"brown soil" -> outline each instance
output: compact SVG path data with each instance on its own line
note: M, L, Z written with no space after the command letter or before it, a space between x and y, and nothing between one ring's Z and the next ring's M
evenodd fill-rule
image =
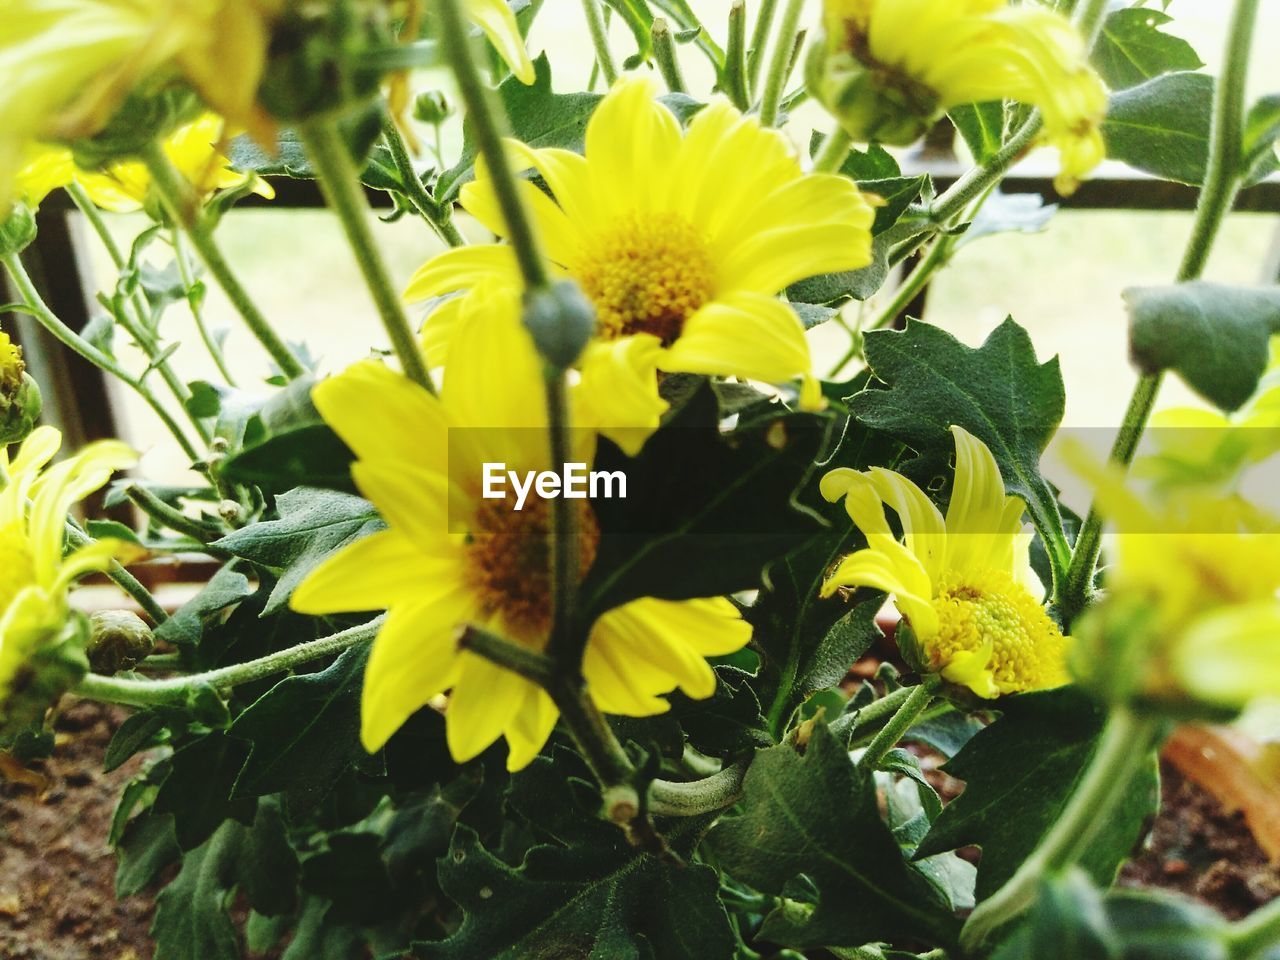
M58 718L59 747L55 756L34 766L48 781L43 794L27 785L0 781L0 957L4 960L150 960L153 951L147 933L153 908L152 898L144 896L117 903L113 890L115 859L105 842L115 802L124 783L137 772L138 759L107 776L101 773L102 752L124 713L92 703L77 703ZM1267 861L1238 813L1224 813L1217 801L1166 763L1163 772L1164 807L1142 852L1122 873L1121 884L1175 890L1195 897L1235 919L1280 895L1280 869Z

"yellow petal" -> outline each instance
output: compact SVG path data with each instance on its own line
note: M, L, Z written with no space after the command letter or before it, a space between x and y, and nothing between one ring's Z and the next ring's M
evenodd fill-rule
M422 597L424 590L431 590L437 582L448 582L456 577L456 570L462 558L453 550L438 551L434 556L398 530L387 530L369 535L343 548L317 566L295 590L290 599L290 606L298 612L317 615L330 613L381 610L399 604L409 604Z
M498 244L479 244L444 251L425 263L412 276L403 296L407 302L419 301L443 294L469 289L487 280L503 283L517 290L522 288L521 276L511 246Z
M450 752L456 762L463 763L480 754L501 736L516 714L526 703L530 682L509 670L498 666L473 653L463 651L458 656L459 670L446 713L446 737ZM527 751L527 741L521 747Z
M661 359L660 366L666 371L742 377L777 383L811 372L811 359L802 324L790 308L774 298L754 293L739 292L710 303L687 320L681 334Z
M536 77L535 68L530 58L513 12L504 0L466 0L466 10L469 17L482 30L514 75L524 84L533 84Z
M669 406L658 394L657 365L661 350L659 340L651 335L642 334L611 341L596 341L588 345L581 359L581 377L576 393L577 422L582 426L599 430L630 456L637 455L647 438L658 428L661 416Z

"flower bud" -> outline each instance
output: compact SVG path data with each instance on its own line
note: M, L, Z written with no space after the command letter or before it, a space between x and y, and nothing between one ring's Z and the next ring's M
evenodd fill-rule
M91 668L97 673L108 675L131 669L153 652L155 645L154 636L150 627L135 614L129 611L114 610L96 612L90 616L90 630L87 652Z
M25 204L18 203L13 205L7 215L0 214L0 253L1 257L20 253L35 240L37 232L35 212Z
M558 370L565 370L574 364L593 335L596 323L595 309L575 282L564 280L556 283L549 289L532 292L525 297L523 322L533 338L538 351L548 363Z
M414 118L420 122L431 125L439 125L453 113L453 106L441 90L431 90L419 94L414 101L413 112Z
M174 130L196 117L201 109L194 93L184 86L150 93L136 92L127 97L121 107L106 125L91 137L77 139L70 144L76 165L83 171L94 171L118 162L136 159L155 142L166 139Z
M7 334L0 330L0 444L16 443L25 439L35 427L42 409L42 397L38 385L26 372L20 347L13 343Z
M806 61L806 84L810 94L825 107L855 141L904 146L913 143L926 133L943 112L936 96L922 85L914 83L905 75L864 65L848 51L835 49L821 35L811 48Z
M4 748L25 731L42 723L49 709L86 674L89 666L84 651L88 634L87 621L80 614L71 614L61 632L50 641L42 643L34 653L12 672L0 693L0 748Z

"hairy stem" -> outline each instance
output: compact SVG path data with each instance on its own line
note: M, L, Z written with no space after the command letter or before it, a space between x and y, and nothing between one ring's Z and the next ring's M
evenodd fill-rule
M599 0L582 0L584 12L595 54L595 63L603 75L606 85L611 87L619 75L609 44L606 25Z
M298 379L306 372L301 362L280 337L260 310L226 260L213 235L212 225L201 213L199 201L190 186L176 169L157 142L144 150L143 159L151 176L153 186L172 219L184 230L209 273L223 290L250 331L288 379Z
M382 117L382 131L384 139L410 200L421 217L428 223L441 239L451 247L464 246L466 241L452 220L449 208L438 203L425 188L414 165L407 146L399 129L389 112L384 111Z
M237 382L227 363L226 358L221 346L209 330L204 314L203 307L190 296L196 282L192 272L182 232L174 228L171 238L180 277L187 293L189 305L199 336L224 381L228 386L237 387Z
M744 112L748 110L750 106L747 81L746 46L746 9L743 0L736 0L730 8L728 23L728 40L722 86L726 94L738 109Z
M748 50L746 68L749 93L753 98L757 89L766 46L777 8L777 0L760 0L757 10Z
M139 581L118 561L112 560L106 572L108 577L133 599L152 620L157 625L169 619L169 615L145 586ZM74 550L88 545L94 541L74 520L68 520L66 526L66 537L69 548Z
M832 173L839 171L848 156L853 143L851 136L841 126L837 126L823 141L819 152L813 162L813 172Z
M779 29L774 38L774 46L764 80L764 85L759 112L761 126L772 127L776 125L784 87L791 71L795 42L804 0L786 0Z
M869 744L857 764L859 771L869 774L874 772L887 754L892 750L918 720L932 701L941 679L937 674L926 674L918 685L911 688L909 693Z
M123 489L125 496L146 514L162 526L184 535L206 546L221 536L221 531L185 514L169 505L145 488L135 483L131 483ZM213 555L220 556L230 556L221 550L214 550Z

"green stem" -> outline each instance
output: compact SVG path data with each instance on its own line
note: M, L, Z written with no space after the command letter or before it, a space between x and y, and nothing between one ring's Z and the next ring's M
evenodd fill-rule
M763 127L772 127L776 125L784 87L791 70L794 42L805 0L786 0L780 27L774 39L774 46L765 78L758 119Z
M209 671L172 678L146 679L88 674L73 691L78 695L85 698L137 707L147 707L183 704L194 691L208 686L222 693L244 684L261 680L309 662L336 654L360 643L373 640L385 619L380 617L368 623L342 631L331 636L307 642L254 660Z
M577 606L580 571L578 512L576 505L566 497L557 497L552 504L552 551L553 623L548 652L563 671L573 676L579 676L589 631L579 630ZM552 464L562 464L571 461L570 426L566 375L560 371L550 371L546 384Z
M840 170L846 159L853 144L852 137L845 131L843 127L837 126L823 141L819 152L813 162L813 172L832 173Z
M473 625L467 625L458 641L460 648L470 651L541 686L547 686L554 673L554 662L543 654L509 642L487 631Z
M1160 736L1161 726L1158 720L1137 716L1125 710L1115 710L1109 718L1096 750L1065 808L1034 851L1004 885L975 909L966 922L961 935L961 943L967 955L976 954L998 929L1017 917L1033 903L1040 884L1046 874L1063 870L1077 862L1109 820L1134 779L1153 759L1152 752Z
M700 815L724 809L730 806L740 798L748 765L747 761L741 761L703 779L687 782L656 780L650 786L650 812L656 815L684 817Z
M157 625L169 619L169 615L145 586L139 581L118 561L112 560L106 572L108 577L133 599L152 620ZM67 545L72 549L79 549L92 543L93 539L73 520L68 520L66 526Z
M1201 277L1220 227L1233 206L1240 187L1244 116L1244 101L1253 33L1260 0L1236 0L1229 24L1222 76L1217 84L1211 126L1210 153L1188 243L1176 275L1176 283L1192 281ZM1100 549L1103 519L1095 504L1091 508L1080 531L1059 599L1060 608L1067 626L1089 601ZM1152 412L1163 377L1159 372L1142 376L1137 383L1111 451L1110 461L1126 468L1131 463Z
M237 383L227 363L221 347L208 329L202 305L191 294L195 287L195 278L192 272L181 231L175 228L172 232L171 238L180 277L188 297L188 303L198 332L205 347L223 380L228 386L236 387Z
M222 532L185 514L166 503L145 488L135 483L131 483L123 489L125 496L147 515L163 526L186 536L207 546L213 541L220 538ZM222 556L224 551L217 551L216 555Z
M747 56L746 70L750 95L754 96L757 91L761 67L764 59L764 53L777 8L777 0L761 0L758 7L756 21L753 28Z
M507 163L503 140L508 133L506 119L492 89L485 83L475 58L467 21L458 0L440 0L432 5L441 27L442 50L448 58L456 77L478 152L487 164L493 187L525 285L529 291L549 287L549 274L532 221L523 203L518 184Z
M856 764L860 772L871 773L877 769L884 758L898 743L918 720L932 701L941 679L937 674L926 674L918 685L910 688L910 693L872 740Z
M830 723L829 730L838 740L850 742L859 734L871 729L879 730L888 719L896 713L911 695L915 687L903 687L889 693L856 711L843 714Z
M617 79L619 73L609 45L607 30L599 0L582 0L584 12L595 53L595 63L603 75L607 86L611 87Z
M687 90L680 67L674 39L667 20L661 17L655 17L651 27L651 36L655 60L659 70L669 90L673 93L685 93Z
M213 235L211 223L202 215L199 200L193 193L190 186L176 169L159 144L153 142L142 154L152 180L152 184L171 217L186 233L210 274L221 287L248 328L288 379L297 379L306 373L304 366L275 331L243 286L225 258Z
M356 168L336 121L328 118L308 120L300 126L302 140L328 204L337 215L383 324L406 377L434 394L434 387L423 356L399 296L394 290L389 273L377 248L370 224L371 211Z
M454 224L448 208L438 203L426 189L414 165L407 146L399 129L389 112L383 110L382 119L383 138L390 152L409 199L419 214L450 247L465 246L465 239Z
M1226 935L1226 941L1232 960L1260 960L1264 952L1280 944L1280 899L1276 899L1230 926Z
M123 368L115 358L103 352L66 326L44 302L17 254L7 254L2 260L17 292L22 299L24 310L35 319L61 343L73 352L111 375L134 390L151 408L191 460L199 460L199 453L171 414L146 383Z
M728 25L728 39L722 85L726 94L738 109L745 112L749 109L750 103L747 82L746 47L746 12L743 0L734 0L729 12Z

